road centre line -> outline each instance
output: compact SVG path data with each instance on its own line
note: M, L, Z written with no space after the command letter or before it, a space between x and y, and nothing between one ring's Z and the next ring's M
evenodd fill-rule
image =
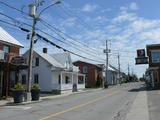
M45 117L38 119L41 120L46 120L60 115L74 110L80 108L85 107L83 106L89 105L96 102L101 100L105 98L113 95L119 93L117 92L113 92L115 93L110 93L104 96L100 97L97 98L91 101L81 104L77 105L72 107L59 112L51 114Z

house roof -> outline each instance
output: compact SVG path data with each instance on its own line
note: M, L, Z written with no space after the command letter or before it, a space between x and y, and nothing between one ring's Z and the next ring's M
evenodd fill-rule
M84 61L78 60L76 61L75 61L72 63L80 62L88 64L93 65L99 68L103 68L104 67L99 64L96 64Z
M84 63L93 65L99 68L104 68L105 70L105 65L103 64L98 64L90 63L85 61L77 60L79 61L75 61L74 63L79 62L83 62ZM108 70L115 71L117 71L117 69L111 65L109 65L108 68Z
M65 66L67 60L71 62L71 59L69 58L71 58L69 53L67 52L63 52L65 53L60 53L52 54L51 56L55 59L60 63ZM71 65L73 63L68 63Z
M59 68L64 68L64 66L54 58L50 55L49 54L37 51L33 51L35 52L48 62L52 65Z
M23 45L13 37L0 26L0 41L12 44L22 47L23 47Z

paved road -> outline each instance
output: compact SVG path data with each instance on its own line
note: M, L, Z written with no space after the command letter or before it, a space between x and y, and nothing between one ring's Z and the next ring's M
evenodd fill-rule
M141 85L138 83L132 83L130 84L119 85L109 89L101 90L94 91L71 95L59 98L55 98L55 99L43 101L41 102L28 105L18 106L8 106L0 108L0 120L124 120L126 116L126 115L130 109L133 102L137 94L137 91L133 89L139 88Z

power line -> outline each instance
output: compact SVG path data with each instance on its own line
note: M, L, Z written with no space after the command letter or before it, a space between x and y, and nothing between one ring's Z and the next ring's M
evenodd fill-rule
M63 33L65 36L69 37L71 39L87 47L90 47L87 45L77 40L63 32L57 28L53 27L53 26L42 20L40 20L47 24L49 27L52 26L53 29L52 30L54 29L54 33L56 29L58 32ZM18 9L12 6L7 4L8 3L0 2L1 3L7 6L7 7L14 9L26 15L29 15L21 10ZM97 57L97 56L93 55L90 54L91 52L90 53L86 53L92 56ZM93 52L93 50L95 51L95 49L92 48L89 48L92 49L92 52ZM64 37L60 36L60 34L59 35L62 39L64 39ZM67 40L66 38L65 40ZM96 52L98 52L97 50ZM26 22L25 25L26 25ZM30 26L31 27L31 25ZM75 48L75 47L73 46ZM62 42L62 41L61 41ZM73 44L73 43L72 43ZM75 45L75 44L74 44ZM77 45L77 44L76 44ZM82 50L81 50L82 51ZM86 52L86 51L85 51ZM97 54L97 53L96 53ZM104 60L104 59L103 60Z
M79 42L81 41L77 39L72 37L72 36L69 35L63 32L59 29L50 24L45 21L41 19L41 21L48 25L50 28L51 26L53 30L54 28L54 30L59 32L60 33L61 33L72 40L76 42L85 46L86 47L91 49L92 51L93 52L97 52L95 53L100 52L95 49L90 47L82 42Z
M80 47L76 48L78 47L74 47L78 45L70 41L69 42L73 45L71 46L79 50L88 54L89 55L94 56L92 57L96 57L98 56L93 53L89 51L85 50L84 51L82 47L82 51L81 49L78 48ZM44 24L43 25L47 27L48 27L55 33L64 40L66 41L69 40L65 38L60 34L56 31L54 29L50 28L51 27ZM100 60L104 60L106 59L102 59ZM64 42L67 44L69 43Z
M44 37L43 38L45 39L42 39L47 41L45 42L50 42L51 44L51 45L55 46L60 49L60 48L64 50L65 51L67 51L71 53L72 54L85 59L100 63L102 63L102 61L92 59L78 54L74 52L64 48L65 47L62 47L50 41ZM17 27L26 32L29 32L29 30L25 28L23 28L19 26L5 21L1 20L0 21L9 25L11 25ZM55 39L57 39L57 38L39 29L36 29L45 34L46 34L51 37ZM11 17L13 19L16 21L17 20ZM39 35L39 36L43 37L40 35ZM7 15L6 16L7 18ZM30 26L30 25L29 24L29 26ZM58 38L58 40L59 40L59 39Z

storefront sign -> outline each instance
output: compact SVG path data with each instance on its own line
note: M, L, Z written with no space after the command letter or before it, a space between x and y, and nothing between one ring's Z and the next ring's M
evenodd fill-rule
M137 52L137 58L141 58L145 57L145 49L138 49Z
M144 57L142 58L135 58L136 62L136 66L138 64L148 64L148 57Z
M11 61L11 63L16 64L25 64L26 62L26 61L23 57L19 56L15 56L17 57L13 57Z

